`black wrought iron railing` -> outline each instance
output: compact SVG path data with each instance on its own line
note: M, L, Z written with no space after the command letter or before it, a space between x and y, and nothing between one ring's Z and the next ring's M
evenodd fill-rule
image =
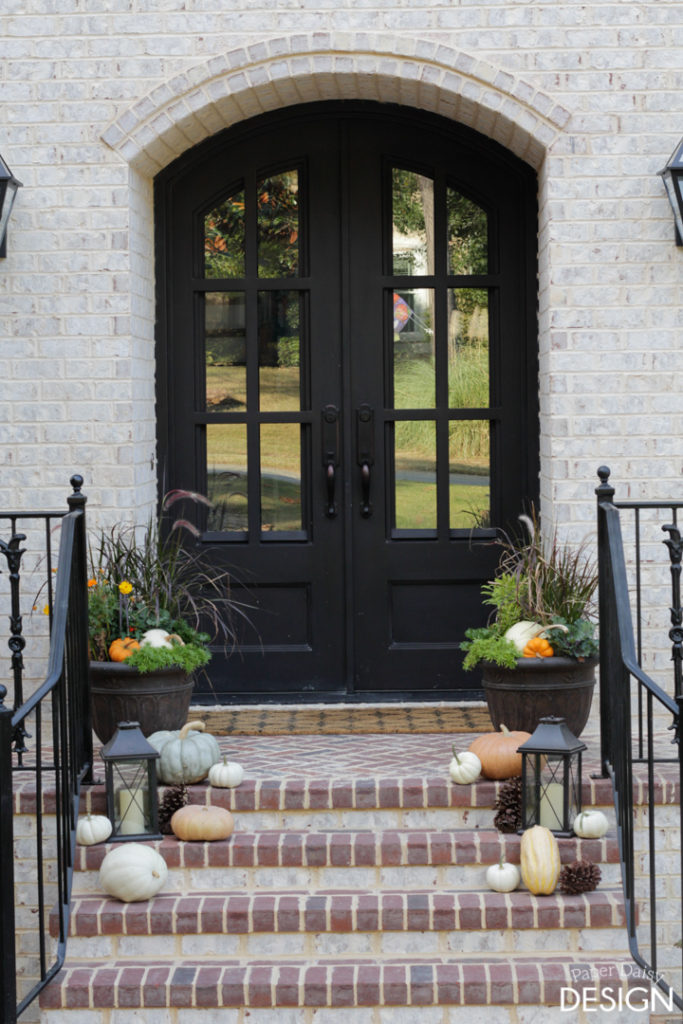
M683 502L655 502L615 501L608 467L598 469L601 482L597 490L600 629L600 691L602 771L612 779L630 951L637 964L679 1009L683 1009L683 918L681 828L682 820L683 766L681 760L681 738L683 627L680 587L682 544L678 522ZM668 648L668 652L657 660L657 647ZM645 653L653 663L643 670ZM634 802L634 785L640 790L638 803ZM665 677L657 683L652 674Z
M0 534L7 529L7 539L0 539L0 551L7 560L6 599L10 607L10 687L0 686L0 931L0 1013L3 1024L12 1024L62 966L65 954L80 786L92 777L92 737L88 696L87 571L85 520L86 497L81 493L82 477L71 478L72 491L64 512L0 512ZM41 599L50 617L48 674L29 697L25 667L28 643L24 634L23 610L34 603L36 568L26 573L29 594L22 585L22 559L29 547L23 547L30 533L40 552ZM18 810L26 810L25 800L35 815L35 828L17 833ZM50 938L47 916L55 909L58 920L57 938ZM59 530L59 547L55 566L52 538ZM28 933L22 914L31 914L34 925Z

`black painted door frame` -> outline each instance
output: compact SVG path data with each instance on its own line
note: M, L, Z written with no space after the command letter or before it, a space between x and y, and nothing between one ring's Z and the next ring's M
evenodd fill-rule
M302 435L302 520L305 537L288 540L275 536L227 541L214 533L204 535L208 554L229 563L246 586L257 627L225 664L219 652L202 700L441 699L478 693L478 680L462 673L459 645L463 629L486 619L477 594L497 561L490 528L471 532L449 529L447 488L438 489L435 530L397 531L391 514L393 430L412 412L393 408L386 340L387 296L403 282L392 273L387 238L392 213L387 203L389 168L397 162L434 178L437 207L446 180L487 209L491 258L488 273L463 281L448 272L443 258L426 282L436 295L463 284L490 290L492 336L490 360L491 486L492 526L509 525L538 489L535 177L531 170L496 144L445 120L409 110L363 103L309 105L252 120L191 150L160 175L156 183L158 311L158 414L161 487L202 488L202 434L207 422L240 420L254 439L263 423L299 423ZM302 183L302 257L298 277L286 283L306 296L305 398L297 415L259 414L256 391L245 415L202 415L202 353L188 339L202 336L198 299L207 290L235 289L235 282L204 281L197 214L240 181L291 165L300 166ZM435 411L421 414L434 420L440 471L448 473L447 431L452 419L482 416L481 410L452 411L438 396ZM334 480L336 515L329 516L325 450L336 430L339 448ZM283 282L239 281L246 291L281 287ZM258 503L258 473L250 474L250 500ZM326 426L325 408L339 411L334 427ZM371 445L371 464L364 470L361 448Z

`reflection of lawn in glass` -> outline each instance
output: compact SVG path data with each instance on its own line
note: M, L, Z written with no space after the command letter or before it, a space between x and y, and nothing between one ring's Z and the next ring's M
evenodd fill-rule
M435 529L433 508L435 504L434 484L426 482L405 481L398 479L396 483L396 504L397 510L396 529ZM471 529L478 526L485 516L488 521L489 497L489 486L450 484L450 529Z
M300 485L298 481L264 476L262 487L262 530L267 531L301 530L301 500ZM247 530L246 510L247 476L226 480L226 474L209 475L208 491L215 507L210 516L209 530Z
M208 411L238 411L246 408L246 374L244 366L224 365L207 365L206 370L206 399ZM259 372L260 400L261 411L296 411L299 407L299 367L262 367Z

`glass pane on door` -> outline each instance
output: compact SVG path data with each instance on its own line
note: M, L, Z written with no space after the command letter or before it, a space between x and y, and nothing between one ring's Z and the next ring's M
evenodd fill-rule
M449 524L451 530L491 527L490 502L490 425L488 420L460 420L449 423Z
M485 408L489 406L489 293L487 289L460 288L448 290L448 387L450 408Z
M301 292L278 290L269 292L261 291L258 296L259 406L260 410L269 412L294 411L301 409L301 358L302 354L301 321Z
M204 297L204 319L205 337L204 342L205 364L206 410L213 413L243 411L247 406L246 358L245 296L243 292L207 292Z
M301 426L297 423L262 424L260 432L261 524L261 532L296 532L302 529L301 445Z
M300 256L299 247L299 171L292 170L266 178L259 183L257 196L258 244L258 276L264 278L291 277L299 273Z
M426 275L434 272L434 183L432 179L411 171L395 167L392 171L392 274L403 276Z
M432 409L435 405L434 310L434 289L405 289L393 292L392 300L393 318L393 407L403 409Z
M244 191L240 190L226 199L204 217L204 277L209 278L242 278L245 273L245 202Z
M454 275L463 275L484 274L488 272L488 225L486 212L471 200L451 188L447 188L447 233L449 272Z
M394 527L398 530L435 530L437 525L436 444L436 426L434 421L423 420L395 421L393 431L394 510Z
M211 424L206 426L206 466L207 496L214 505L208 512L207 530L211 531L230 532L248 532L247 463L247 433L245 424Z

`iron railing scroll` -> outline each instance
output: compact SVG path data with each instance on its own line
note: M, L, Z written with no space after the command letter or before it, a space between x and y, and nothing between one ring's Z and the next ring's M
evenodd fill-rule
M683 502L614 502L615 491L609 481L610 469L603 466L597 471L601 482L596 490L599 579L601 756L603 774L612 780L630 952L640 968L679 1009L683 1009L683 951L679 952L681 927L683 923L683 895L670 892L672 850L678 849L678 877L683 879L683 852L681 848L683 765L681 761L683 624L680 588L682 544L677 521ZM645 566L652 568L652 547L644 554L645 516L650 539L655 525L669 537L662 541L669 553L672 681L670 694L643 670L644 622L657 616L650 604L644 614L643 577ZM634 764L639 766L638 777L644 779L644 806L639 807L640 820L637 851L634 811ZM655 792L664 779L679 796L658 811ZM663 828L667 832L667 865L657 856L656 843ZM657 582L666 581L664 559L656 568ZM628 524L627 559L621 520ZM671 929L678 928L679 941L673 941ZM657 813L666 814L666 819L657 824ZM636 855L641 867L636 874ZM677 830L677 842L670 841Z
M0 530L9 528L9 540L0 539L0 551L7 561L9 585L12 706L8 707L8 688L0 685L0 945L0 1013L3 1024L13 1024L64 963L66 948L80 786L92 780L92 738L88 678L87 556L85 512L86 500L81 476L73 476L66 512L0 512ZM26 647L22 617L22 558L27 552L25 530L42 537L41 575L45 577L44 595L51 620L47 674L41 685L27 698L24 694L24 654ZM35 847L31 856L22 856L22 885L29 886L35 900L37 978L28 992L18 992L15 914L15 839L14 816L18 808L20 787L28 788L35 793ZM57 941L49 942L47 913L56 908L59 924ZM46 879L46 850L56 860L56 879ZM56 567L53 563L52 540L57 528L60 536ZM35 877L25 879L26 864L35 864Z

